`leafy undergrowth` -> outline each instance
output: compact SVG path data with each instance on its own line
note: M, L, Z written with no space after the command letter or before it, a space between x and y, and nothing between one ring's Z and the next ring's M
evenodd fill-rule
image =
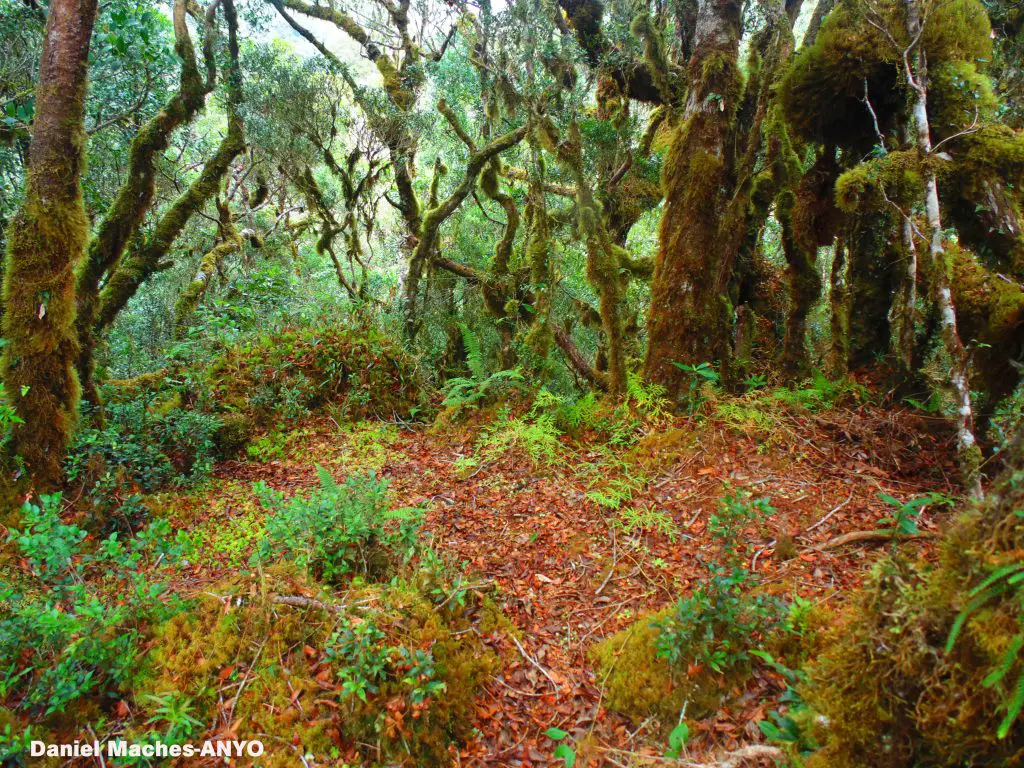
M890 545L836 540L852 530L886 531L910 522L921 533L935 532L948 514L938 501L900 513L879 494L902 500L954 492L949 436L911 413L886 411L848 391L825 403L786 402L769 392L721 401L711 393L692 414L676 418L633 402L621 410L541 396L518 407L484 407L432 429L375 421L345 423L322 414L279 429L275 444L217 464L209 481L191 491L145 495L146 514L173 530L182 552L159 566L166 594L185 603L166 618L138 620L138 673L111 686L98 701L46 715L16 691L5 691L6 720L71 736L158 733L184 739L261 735L277 765L562 765L569 756L592 765L644 765L663 757L668 740L692 757L796 733L786 714L799 666L819 652L824 612L843 602ZM898 546L932 558L934 542L922 536ZM774 439L768 449L757 422L771 418ZM4 567L23 579L27 565L16 558ZM708 642L703 628L732 626ZM352 502L374 514L351 519ZM139 573L157 580L155 566L140 567Z

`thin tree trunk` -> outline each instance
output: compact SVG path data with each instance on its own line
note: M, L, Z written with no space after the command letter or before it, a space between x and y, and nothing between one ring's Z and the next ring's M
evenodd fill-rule
M62 482L62 463L77 419L80 387L74 367L76 353L74 271L84 255L89 229L80 184L85 158L84 106L89 45L96 14L96 0L51 0L42 50L24 202L7 233L9 239L3 294L5 309L2 334L8 341L1 364L6 391L23 423L14 425L12 451L23 459L38 490L55 490Z
M973 410L971 401L968 368L968 355L958 332L956 313L951 294L948 263L945 251L936 174L932 164L925 164L925 210L929 233L929 248L931 288L939 312L941 337L951 365L950 380L955 396L957 411L956 425L959 457L965 485L972 496L981 497L980 468L981 454L974 435ZM907 82L914 94L913 115L916 126L918 148L927 157L932 151L927 103L927 60L922 46L918 44L905 57L905 70ZM922 28L920 9L917 0L905 0L907 36L913 41L920 39Z
M894 320L897 330L897 358L901 376L906 382L912 374L914 364L916 307L917 295L916 287L918 260L912 221L908 216L903 216L901 234L905 260L903 279L903 284L897 295Z
M204 105L206 95L214 84L212 80L201 77L187 25L185 0L175 0L172 14L175 37L175 49L181 61L180 86L160 110L141 127L132 142L125 180L91 240L82 268L78 274L76 290L77 314L76 323L80 346L77 368L85 399L97 406L98 398L93 380L93 336L99 311L99 293L102 280L117 263L150 207L154 194L158 159L168 146L171 137L176 128L191 121ZM209 53L211 63L215 5L207 12L205 49Z

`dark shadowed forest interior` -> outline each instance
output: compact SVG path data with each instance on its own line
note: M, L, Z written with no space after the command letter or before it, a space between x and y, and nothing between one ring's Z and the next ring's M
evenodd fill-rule
M263 768L928 768L1024 766L1024 3L1019 0L0 0L0 763L4 766L259 766Z

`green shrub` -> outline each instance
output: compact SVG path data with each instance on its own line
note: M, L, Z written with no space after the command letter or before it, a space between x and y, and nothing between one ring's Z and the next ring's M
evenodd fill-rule
M286 500L283 494L270 488L263 482L257 483L254 489L262 504L271 513L266 522L267 536L255 557L266 562L273 556L281 556L295 563L315 578L334 582L351 573L374 577L386 576L397 561L407 560L413 553L417 544L421 510L410 508L388 510L388 484L386 479L379 479L372 473L350 477L339 485L324 468L317 467L320 486L307 496L298 495Z
M37 504L26 502L22 510L22 525L8 536L28 565L29 575L16 581L0 580L0 605L4 606L0 623L0 697L14 709L45 715L64 711L69 705L86 696L102 699L125 688L134 674L141 641L149 622L163 619L180 608L180 601L165 596L165 586L143 572L141 567L171 564L185 552L184 546L165 521L159 521L123 542L116 533L90 548L85 530L61 521L61 495L42 496Z
M429 697L438 697L445 689L445 683L436 679L435 663L430 650L411 649L404 646L387 646L387 635L378 628L373 620L369 619L341 628L332 635L325 647L325 656L336 668L342 685L341 694L344 699L353 695L366 703L368 693L378 693L382 685L388 682L400 682L409 689L409 699L413 705L420 705Z
M750 651L774 629L779 626L784 615L783 605L778 599L754 592L759 582L749 571L740 567L724 567L712 564L706 579L691 595L679 601L665 618L657 624L660 634L657 643L658 653L680 670L697 661L717 673L725 673L750 660Z
M767 499L753 499L748 493L736 492L724 496L717 512L709 518L708 530L717 548L719 562L708 563L708 578L691 594L678 602L665 618L656 624L661 631L657 643L658 653L679 669L696 661L718 673L724 673L750 660L750 651L773 630L781 625L786 615L785 606L779 599L758 593L759 580L747 567L742 527L774 512Z
M112 403L107 407L103 426L88 426L78 431L65 466L69 483L83 485L91 500L98 508L109 512L115 499L121 499L126 513L141 505L141 493L153 492L168 487L186 487L205 479L212 469L215 452L215 437L222 424L217 417L197 411L181 408L177 398L159 402L156 394L144 392L129 400Z

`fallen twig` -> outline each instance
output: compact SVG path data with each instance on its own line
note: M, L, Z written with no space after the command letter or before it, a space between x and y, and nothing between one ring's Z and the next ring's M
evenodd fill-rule
M599 597L611 579L615 571L617 560L616 534L614 528L612 528L613 547L612 562L607 575L599 587L595 591L594 595Z
M908 541L930 539L936 538L937 534L926 532L921 532L914 534L902 533L889 529L850 532L833 538L814 549L822 550L829 549L853 543L866 543L896 540L901 541Z
M314 599L302 596L277 595L271 598L271 602L278 604L287 605L295 607L316 608L328 611L339 613L343 612L348 608L348 604L330 604Z
M812 531L826 522L835 514L847 505L852 499L855 491L851 490L849 497L844 501L835 507L823 517L806 529L805 533Z
M546 677L552 685L556 693L560 693L560 688L549 672L535 659L530 656L515 636L511 634L508 634L525 660L526 660Z

